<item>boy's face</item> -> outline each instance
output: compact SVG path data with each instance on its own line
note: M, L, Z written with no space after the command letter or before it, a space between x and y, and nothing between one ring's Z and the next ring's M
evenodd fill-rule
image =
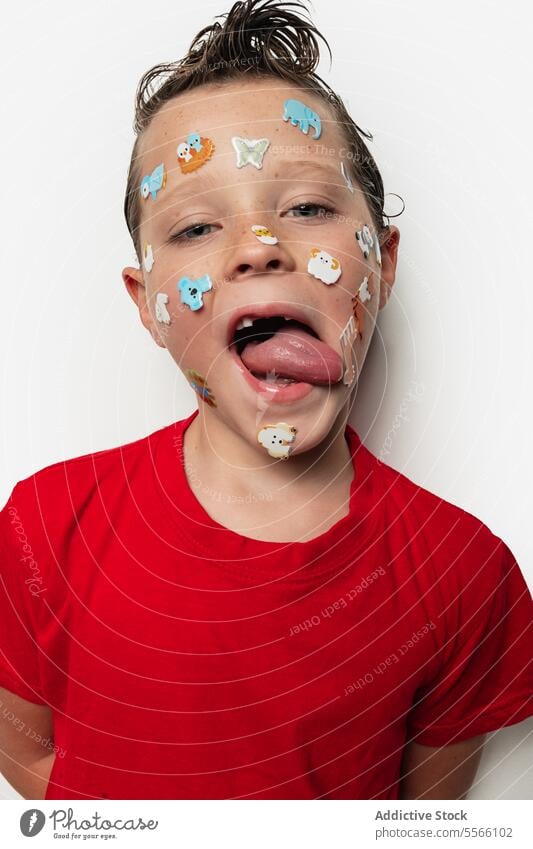
M369 251L357 236L366 225L374 236L375 230L364 195L354 180L352 193L341 171L341 161L350 173L346 140L325 103L312 94L278 80L258 79L203 86L175 98L154 117L141 142L141 180L163 162L166 174L157 171L139 197L141 212L140 244L150 245L154 264L122 271L129 292L138 305L142 321L158 343L166 348L202 397L206 416L218 418L265 455L257 436L262 427L283 422L296 429L290 453L305 451L323 440L348 402L367 353L377 312L386 302L394 280L399 232L391 226L387 243ZM286 100L296 100L310 108L322 119L319 139L312 125L304 135L301 123L283 119Z

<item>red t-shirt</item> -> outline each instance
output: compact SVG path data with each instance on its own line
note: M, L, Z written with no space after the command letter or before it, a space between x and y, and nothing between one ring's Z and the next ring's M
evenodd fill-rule
M183 467L183 433L198 411L187 418L128 445L56 464L17 484L0 517L0 684L26 699L53 708L56 756L46 798L265 798L397 799L402 748L410 740L434 746L451 743L524 720L533 713L531 650L533 607L529 590L509 548L475 517L430 493L372 456L349 425L345 431L354 466L349 514L316 539L302 543L255 542L212 521L195 496Z

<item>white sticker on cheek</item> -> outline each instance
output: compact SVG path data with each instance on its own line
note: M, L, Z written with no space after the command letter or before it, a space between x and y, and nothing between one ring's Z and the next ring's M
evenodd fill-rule
M167 305L169 301L169 295L161 292L156 295L155 313L157 321L166 325L170 324L170 315L167 309Z
M369 278L365 276L359 288L358 293L359 298L363 304L364 303L372 298L372 294L368 288L368 284Z
M343 383L348 386L352 384L355 378L356 374L354 352L354 343L358 335L357 319L352 314L340 335L340 343L343 354L344 370L343 379Z
M251 230L255 233L256 237L261 243L269 245L274 245L278 243L278 240L276 236L274 236L270 230L262 225L252 225Z
M261 428L257 434L257 440L265 449L270 456L277 459L287 460L293 444L297 429L283 421L272 425L267 425Z
M148 273L152 270L155 260L151 244L145 243L144 247L143 256L143 266L144 270Z
M374 248L378 265L381 266L382 262L381 257L380 244L379 239L377 234L374 234L373 240L374 242Z
M308 273L320 280L327 285L335 284L340 277L342 272L341 266L339 260L333 257L328 253L318 248L312 248L311 252L311 256L308 263Z
M362 229L355 232L356 239L360 247L362 252L365 259L368 259L371 250L373 246L373 238L371 233L367 225L364 225Z

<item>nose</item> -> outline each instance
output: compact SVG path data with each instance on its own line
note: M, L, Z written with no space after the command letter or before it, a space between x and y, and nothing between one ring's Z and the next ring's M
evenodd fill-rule
M274 245L270 245L259 242L250 227L248 232L241 232L237 238L238 242L229 252L225 265L225 277L227 281L245 279L257 274L272 273L282 273L294 270L296 266L293 257L280 241Z

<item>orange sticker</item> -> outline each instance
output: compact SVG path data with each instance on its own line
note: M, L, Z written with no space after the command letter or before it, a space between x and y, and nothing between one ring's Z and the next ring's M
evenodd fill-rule
M207 385L206 379L193 369L186 369L185 374L191 386L195 391L209 406L213 407L217 406L215 399L211 391Z
M176 151L180 167L182 173L189 173L195 171L207 162L212 155L215 149L214 143L210 139L205 137L201 137L199 133L193 132L188 135L185 141L179 144Z

